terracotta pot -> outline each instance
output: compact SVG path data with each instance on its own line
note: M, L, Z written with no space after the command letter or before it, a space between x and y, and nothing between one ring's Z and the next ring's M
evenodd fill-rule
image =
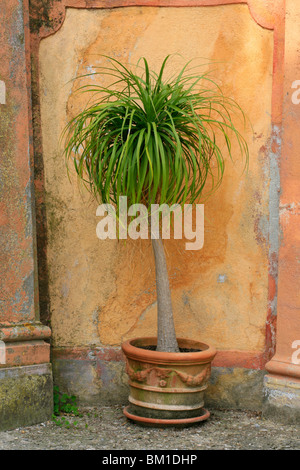
M180 349L192 349L196 351L173 353L159 352L155 350L144 349L150 346L156 346L156 338L136 338L121 344L126 360L126 370L129 377L130 394L129 399L130 405L124 409L124 413L129 419L145 424L187 424L202 421L209 417L209 412L204 409L204 394L211 372L211 363L216 354L216 350L203 343L191 340L177 339Z

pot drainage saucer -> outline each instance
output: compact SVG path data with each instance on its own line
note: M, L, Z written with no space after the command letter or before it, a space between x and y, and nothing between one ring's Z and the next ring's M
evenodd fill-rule
M156 426L177 426L184 425L182 426L191 425L203 421L207 420L210 416L210 412L203 408L201 411L203 413L199 416L190 418L176 419L163 419L144 417L133 414L130 410L130 405L123 410L124 414L127 418L136 422L143 425Z

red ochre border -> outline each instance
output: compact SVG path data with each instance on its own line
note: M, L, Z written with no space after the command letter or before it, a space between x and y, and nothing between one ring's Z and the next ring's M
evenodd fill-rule
M91 9L101 8L106 9L137 6L150 7L203 7L240 4L247 4L251 15L258 25L266 29L274 31L273 83L272 88L272 134L269 148L261 149L268 155L271 151L274 157L280 160L280 147L277 142L281 140L284 73L285 16L285 0L131 0L53 0L52 6L47 13L47 20L39 28L31 31L31 50L33 78L33 91L35 91L35 98L33 102L34 128L34 147L35 155L42 155L42 144L39 99L39 46L40 40L56 33L62 26L65 18L66 8ZM265 347L263 352L232 351L219 351L213 363L217 367L241 367L251 369L263 369L265 365L274 355L276 342L276 313L274 307L277 295L277 274L278 252L269 252L269 285L268 306L265 335ZM46 231L42 213L38 209L44 205L44 178L43 171L39 171L39 177L35 179L35 185L37 196L37 223L42 241L41 252L46 256ZM54 349L54 358L72 358L80 360L87 359L91 350L78 348L74 349ZM111 348L101 348L102 353L95 349L96 356L104 360L121 360L122 354ZM34 20L34 8L40 0L32 0L31 16ZM45 274L40 272L41 277Z
M73 348L63 347L62 348L54 347L52 353L52 358L54 362L58 360L71 360L93 362L97 361L112 362L123 362L124 358L121 348L115 348L110 346L93 348L85 347L77 347ZM218 350L215 358L212 363L212 367L235 367L249 369L255 369L260 370L264 369L265 361L263 352L240 351L236 350L226 351Z
M55 33L60 29L64 21L66 8L89 9L108 9L134 6L153 7L171 7L175 8L186 7L195 7L216 6L240 4L244 4L248 5L250 13L257 24L267 29L274 30L276 26L277 17L280 12L281 0L191 0L54 0L47 15L51 20L51 25L42 26L39 32L40 38L46 37ZM34 6L38 4L39 0L31 0L33 6L32 10L34 10Z

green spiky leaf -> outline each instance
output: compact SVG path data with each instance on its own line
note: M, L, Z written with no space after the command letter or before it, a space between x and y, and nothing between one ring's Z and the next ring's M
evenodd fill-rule
M248 159L248 147L244 138L233 123L233 118L238 112L244 120L244 113L233 99L224 97L217 84L205 74L189 73L189 62L175 77L164 79L165 67L170 58L168 55L163 62L158 74L150 70L147 60L144 58L134 71L112 58L108 58L110 66L100 67L93 77L109 76L113 85L105 86L91 84L78 88L83 93L93 93L93 98L88 106L69 122L64 131L65 145L65 153L68 163L73 162L76 172L96 198L105 203L114 203L118 210L119 196L127 196L129 205L143 202L149 209L151 203L182 204L193 203L205 194L207 196L220 185L224 172L224 151L232 157L232 141L236 140L247 165Z

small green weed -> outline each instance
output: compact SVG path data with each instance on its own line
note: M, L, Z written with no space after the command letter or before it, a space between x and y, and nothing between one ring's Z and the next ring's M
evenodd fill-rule
M53 390L54 396L54 408L53 412L52 419L57 425L61 427L66 427L68 430L72 425L76 427L79 421L70 422L64 415L69 415L73 417L77 416L78 417L83 417L80 414L78 409L76 395L69 396L68 394L60 392L59 387L55 386Z

